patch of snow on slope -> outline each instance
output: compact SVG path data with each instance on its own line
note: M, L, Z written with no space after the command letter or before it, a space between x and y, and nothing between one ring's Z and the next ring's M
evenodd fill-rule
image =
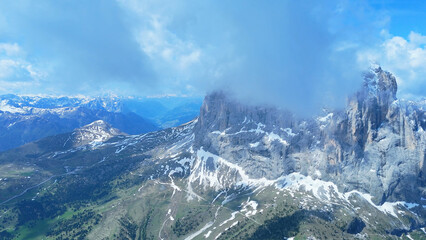
M286 132L287 135L293 137L297 135L298 134L293 133L291 128L284 128L286 129L281 128L282 131Z
M252 200L251 201L249 197L247 201L242 203L242 210L241 208L240 212L246 212L245 215L247 217L249 217L255 215L257 212L258 203L256 201ZM249 210L250 207L253 210Z
M270 143L276 140L283 144L284 145L289 145L286 140L283 139L278 135L272 132L271 133L267 133L265 136L266 140Z
M204 237L207 238L209 237L212 232L213 231L208 231L205 235L204 233Z
M219 226L223 226L224 225L230 221L234 220L236 215L237 214L240 212L236 211L231 213L231 217L220 224L219 225Z
M320 122L324 122L323 123L327 122L333 117L333 113L330 113L325 116L323 117L319 117L316 119Z
M351 204L349 197L353 194L357 194L367 201L371 205L383 213L398 217L395 212L395 207L401 205L409 209L418 206L418 204L399 201L397 202L386 202L380 206L373 203L372 198L370 194L353 191L345 193L340 192L336 184L318 179L314 179L310 176L305 176L299 173L292 173L288 175L280 177L274 180L269 180L265 178L255 179L251 178L241 166L226 160L201 148L196 152L196 156L193 167L190 174L188 184L188 192L192 192L191 183L199 183L201 186L214 188L217 191L222 190L229 186L228 184L232 184L236 186L242 186L255 187L259 188L273 185L277 188L290 190L290 193L298 192L302 191L309 192L316 198L327 204L337 204L346 203ZM223 202L232 201L232 196L228 196ZM250 205L254 207L255 202L250 201ZM207 161L211 162L208 168ZM254 213L251 210L250 214Z
M257 179L253 179L248 176L242 167L228 161L220 157L209 152L205 151L201 147L201 149L197 151L196 159L189 178L189 182L192 183L198 181L199 185L207 186L213 188L217 191L224 188L226 184L230 184L230 178L235 178L235 184L238 186L262 186L273 185L275 181L264 178Z
M333 113L329 113L329 114L323 117L319 117L317 118L318 122L322 125L320 125L320 129L324 129L331 120L333 116Z
M277 186L281 188L288 189L295 191L300 191L300 189L304 189L305 191L310 192L318 199L323 201L332 203L332 200L342 200L350 203L349 197L353 194L357 194L368 202L372 206L385 214L389 214L397 218L398 218L395 212L395 206L401 205L409 209L418 206L418 204L412 203L407 203L402 201L392 202L386 202L381 205L376 205L372 200L372 196L366 193L362 193L358 191L352 191L345 193L340 192L335 184L331 182L328 182L316 179L315 180L308 176L301 175L300 173L292 173L279 180Z
M13 113L23 113L27 112L25 110L21 108L17 108L10 105L9 105L7 100L3 100L1 101L0 102L0 111L8 112Z
M313 195L320 200L322 200L330 202L334 196L336 198L343 198L343 194L339 193L337 186L331 182L327 182L317 179L313 179L309 176L305 176L299 173L292 173L280 179L277 184L278 188L283 188L295 191L300 191L301 187L307 192L312 192Z
M357 194L363 198L371 205L380 211L386 214L389 214L397 218L399 218L398 217L395 212L395 207L398 205L404 205L405 202L400 201L394 202L386 202L381 205L377 205L372 201L372 197L370 194L364 193L359 192L359 191L354 190L344 194L346 200L349 201L349 197L353 194Z
M194 238L202 233L206 230L213 225L213 222L210 222L208 223L202 228L196 232L192 234L185 238L185 240L190 240Z
M256 129L252 129L248 131L251 132L255 132L257 134L265 133L265 132L262 128L266 127L265 126L265 125L261 123L257 123L257 127Z
M175 183L172 177L173 174L175 173L179 173L183 171L182 168L178 167L180 168L176 168L175 170L171 170L168 175L168 176L170 179L171 183L170 185L173 189L172 197L174 196L176 191L181 191L181 190Z

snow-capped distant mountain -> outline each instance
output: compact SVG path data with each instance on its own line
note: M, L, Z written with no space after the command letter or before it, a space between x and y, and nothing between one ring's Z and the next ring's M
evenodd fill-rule
M108 140L113 137L121 135L127 135L116 128L114 128L109 124L102 120L98 120L91 123L80 128L74 130L69 138L69 140L73 143L72 146L79 146L89 144L95 144L102 143ZM65 142L64 145L65 145L69 142Z
M49 230L39 234L49 237L100 239L119 237L129 239L311 239L398 239L402 236L417 239L425 239L426 215L425 173L426 125L424 102L407 102L396 99L396 81L392 75L378 68L365 75L365 85L351 97L345 110L328 112L315 118L301 119L288 112L269 107L249 106L231 99L221 92L212 93L205 98L198 118L181 126L139 135L124 135L102 121L97 121L68 133L49 137L0 154L0 169L7 169L8 175L0 176L0 206L3 210L3 234L10 236L38 230L27 224L49 219ZM12 234L6 229L16 229Z
M197 106L195 98L175 98L174 100L164 99L124 98L111 96L107 97L77 97L27 96L8 95L0 95L0 151L10 149L35 140L48 136L68 132L97 120L104 120L121 131L130 134L138 134L178 125L190 120L197 116L201 102ZM146 111L146 109L151 109L151 111Z

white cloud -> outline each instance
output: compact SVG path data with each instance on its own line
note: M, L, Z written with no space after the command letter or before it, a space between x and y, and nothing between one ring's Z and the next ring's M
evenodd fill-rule
M409 39L410 39L410 42L414 43L412 44L422 45L426 44L426 36L424 36L418 33L414 32L410 32Z
M212 55L208 53L208 47L201 45L197 40L193 38L193 32L186 34L186 30L176 31L178 28L186 26L185 19L182 24L181 14L187 18L188 14L182 14L182 11L186 12L185 4L181 2L174 2L158 0L153 1L121 0L117 0L120 4L122 8L132 20L132 24L130 27L133 31L134 36L136 41L139 45L140 49L149 59L150 63L155 71L162 87L160 94L172 92L180 94L199 94L201 88L185 88L186 85L193 85L194 78L201 79L200 77L193 77L201 72L206 71L206 66L213 66Z
M21 79L21 81L23 77L28 76L28 81L41 78L43 75L43 73L36 69L30 64L23 60L7 59L0 59L0 79L4 80L6 79L10 79L8 80L13 82L13 81L17 80L16 77Z
M195 50L190 53L186 55L181 55L179 59L179 64L182 69L186 69L189 66L198 62L199 62L201 54L201 51L199 50Z
M19 81L15 82L5 81L0 79L0 93L30 93L32 89L36 88L40 86L40 82L36 80L36 81L27 82L23 81Z
M17 56L23 53L19 45L16 43L10 44L12 43L0 43L0 54L3 54L7 56Z
M228 89L242 99L256 103L275 104L304 114L314 112L325 104L339 107L348 93L352 93L354 87L359 85L361 73L356 65L355 51L370 39L371 32L377 29L376 16L369 14L366 20L353 14L362 4L342 4L336 0L322 4L300 1L275 1L265 4L255 1L242 1L230 2L225 9L221 1L178 1L148 0L144 1L130 0L117 0L132 23L131 27L142 51L148 56L164 85L170 89L177 88L184 92L209 91L220 89ZM364 16L366 11L360 10L359 14ZM182 90L187 84L193 87ZM339 8L336 13L336 4Z
M136 30L137 34L137 40L142 50L155 62L159 62L162 64L166 64L170 67L177 67L177 71L184 71L199 62L202 50L192 42L183 40L167 29L167 17L163 17L157 14L147 13L140 16L145 19L148 14L149 16L148 24L143 24Z
M30 62L26 58L25 54L21 47L16 43L0 43L0 92L7 93L27 90L32 87L38 86L40 82L39 80L43 78L46 75L36 67Z
M381 45L377 46L376 49L369 49L360 53L359 59L362 61L368 61L377 63L382 66L385 70L389 71L394 74L397 78L400 96L405 97L424 97L424 93L426 89L426 36L411 31L407 39L400 36L392 36L388 34L384 34L386 37Z
M15 70L15 69L19 64L16 62L12 60L8 59L1 59L0 62L0 79L3 78L5 78L11 76Z

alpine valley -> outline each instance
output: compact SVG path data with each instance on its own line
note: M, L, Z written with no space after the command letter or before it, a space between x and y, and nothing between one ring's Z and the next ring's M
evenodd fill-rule
M246 105L220 92L214 92L205 97L197 118L180 126L137 135L127 135L125 130L102 118L70 132L52 136L0 153L0 239L271 239L426 239L426 132L425 100L413 102L396 99L397 85L394 77L380 68L365 73L363 85L350 97L345 110L324 110L321 116L309 118L299 118L287 111L272 107Z

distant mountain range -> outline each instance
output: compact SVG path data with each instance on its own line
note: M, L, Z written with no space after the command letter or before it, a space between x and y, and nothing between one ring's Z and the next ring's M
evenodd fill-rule
M197 116L203 99L194 98L176 97L152 98L137 98L103 97L92 98L86 97L51 97L10 95L0 95L0 151L7 150L44 137L72 131L73 129L78 128L97 120L104 120L119 130L128 134L139 134L179 125L183 123L191 120Z

